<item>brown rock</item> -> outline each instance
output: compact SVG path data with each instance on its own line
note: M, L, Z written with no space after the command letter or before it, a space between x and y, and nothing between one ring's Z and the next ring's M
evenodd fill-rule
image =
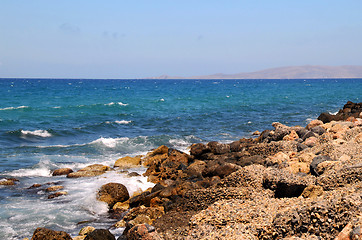
M129 201L128 200L124 202L118 202L113 206L113 210L118 211L124 212L128 210L130 207Z
M283 137L283 140L289 141L293 141L299 138L298 133L297 135L296 131L292 130L289 134Z
M324 123L320 120L312 120L306 127L307 130L310 130L315 127L318 126L322 125Z
M73 239L65 232L61 231L56 231L45 228L37 228L34 232L33 236L32 236L31 240L71 240Z
M192 144L190 150L190 154L196 157L197 158L198 158L203 154L210 151L210 150L205 144L199 143L195 143L197 144Z
M103 165L99 164L95 164L91 165L79 170L76 172L69 173L67 176L67 178L74 178L85 177L89 177L98 176L104 174L105 172L110 170L110 167L108 166Z
M57 186L52 186L47 188L45 191L48 192L52 192L57 191L63 189L64 189L64 187L60 185L55 185Z
M305 145L309 147L311 147L315 146L318 140L317 138L312 136L312 137L307 138L304 142Z
M133 157L125 156L127 157L120 158L115 162L114 167L125 168L130 168L138 166L141 164L141 157Z
M27 188L29 189L38 188L42 186L41 184L34 184L31 186Z
M110 233L110 231L106 229L96 229L90 233L86 236L84 240L116 240L114 235Z
M154 227L147 224L140 224L131 228L127 233L127 239L130 240L160 240L163 239L159 236Z
M118 202L123 202L129 199L129 194L127 189L123 184L117 183L110 183L103 185L98 192L97 197L97 199L101 201L106 202L109 206L111 208Z
M95 230L95 228L90 226L85 226L87 227L83 227L79 232L79 235L82 236L83 236L87 235Z
M59 191L61 192L57 192L53 194L50 194L48 197L48 199L52 199L60 196L66 195L69 193L65 191Z
M69 168L59 168L61 169L57 169L53 171L52 176L68 175L68 174L73 172L73 170Z
M209 142L207 145L211 152L217 155L224 154L230 152L230 145L226 144L218 143L219 142L211 141L213 142Z
M1 180L0 183L0 185L5 185L10 186L11 185L15 185L15 181L7 179L3 180Z
M314 198L322 195L323 193L324 192L322 187L321 186L311 185L309 186L308 186L303 190L302 195L305 198Z

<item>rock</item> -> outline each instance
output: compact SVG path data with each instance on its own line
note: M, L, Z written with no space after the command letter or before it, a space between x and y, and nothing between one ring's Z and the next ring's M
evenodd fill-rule
M252 134L252 135L257 136L259 136L261 133L258 131L254 131Z
M311 137L317 137L317 135L311 131L306 132L303 136L302 139L305 140Z
M303 173L308 174L310 173L310 169L309 164L303 162L293 161L289 161L288 164L289 165L286 169L295 174L299 173Z
M217 155L224 154L230 152L230 145L226 144L224 144L213 141L214 142L209 142L207 145L207 146L210 150L213 153Z
M97 197L97 199L101 201L106 202L109 206L111 208L118 202L123 202L129 199L129 194L127 189L123 184L117 183L110 183L103 185L98 192Z
M202 174L204 175L202 176L209 177L218 176L221 178L223 178L228 175L240 169L241 169L241 167L235 164L230 163L221 161L208 161L207 164L207 166L204 170Z
M37 228L34 232L32 237L31 240L71 240L73 239L65 232L63 231L55 231L50 229L44 228Z
M110 170L110 167L104 165L98 164L94 164L92 165L91 165L79 170L76 172L69 173L67 176L67 178L74 178L85 177L89 177L98 176L104 174L105 172Z
M288 141L293 141L299 138L298 133L297 135L296 131L292 130L289 134L283 137L283 140Z
M83 227L79 232L79 235L82 236L83 236L87 235L95 230L95 228L91 226L85 226L87 227Z
M141 157L131 157L128 156L120 158L115 162L114 167L118 167L123 169L128 168L136 167L140 165L141 163Z
M309 147L311 147L315 146L318 140L316 137L310 137L308 138L304 141L304 144Z
M13 178L6 178L8 179L4 179L0 180L0 185L6 185L4 186L8 185L7 186L15 185L15 182L17 182L20 180Z
M96 229L90 233L86 236L84 240L115 240L115 236L108 231L110 230L104 229Z
M198 177L202 176L202 172L205 170L207 164L203 161L197 160L196 161L188 166L186 172L190 177L193 176Z
M130 220L127 224L128 225L131 227L132 227L139 224L152 224L152 221L149 216L148 216L144 214L141 214L137 215L134 219Z
M357 240L362 239L362 216L360 216L353 219L353 220L348 223L338 235L335 239L336 240Z
M303 190L302 195L305 198L315 198L322 195L324 191L323 192L323 188L321 186L311 185L309 186L308 186Z
M206 145L201 143L196 143L198 144L192 144L190 150L190 154L194 156L196 158L198 158L203 154L210 151L210 150Z
M146 224L140 224L131 228L127 233L127 239L130 240L162 240L162 239L158 234L154 227L150 225Z
M312 120L306 127L307 130L311 130L313 128L317 126L319 126L323 124L323 121L319 120Z
M132 172L126 175L129 177L136 177L141 175L136 172Z
M29 189L38 188L42 186L41 184L34 184L31 186L27 188Z
M318 156L314 158L313 159L312 163L310 165L310 170L311 174L316 175L314 176L318 176L320 175L317 171L317 166L321 163L325 161L332 161L332 159L328 156L324 156L325 155L321 156Z
M57 169L52 172L52 176L68 175L68 174L73 172L73 170L69 168L59 168L61 169Z
M129 201L124 201L126 202L118 202L114 205L112 209L116 211L124 212L127 211L130 207Z
M277 169L271 168L266 170L263 175L263 187L270 190L274 191L276 198L284 198L299 197L307 186L314 184L315 180L314 178L308 175L304 176L304 177L296 174L292 174L288 171L281 169Z
M57 192L53 194L50 194L48 197L48 199L52 199L60 196L66 195L69 193L65 191L59 191L61 192Z
M337 161L326 161L319 163L315 169L315 171L319 176L323 174L325 172L333 168L334 168L334 166L340 162Z
M60 185L55 185L57 186L53 186L46 188L46 190L44 191L48 192L52 192L57 191L63 189L64 189L64 187Z
M358 134L354 139L355 142L361 144L362 142L362 132Z

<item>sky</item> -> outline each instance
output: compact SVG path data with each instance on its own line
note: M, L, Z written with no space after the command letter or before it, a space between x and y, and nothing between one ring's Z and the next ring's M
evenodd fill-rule
M187 77L219 73L232 74L243 72L251 72L275 67L307 65L327 65L331 66L350 65L362 65L362 0L305 0L301 1L287 0L217 0L102 0L62 0L58 1L44 0L0 0L0 78L145 78L163 75Z

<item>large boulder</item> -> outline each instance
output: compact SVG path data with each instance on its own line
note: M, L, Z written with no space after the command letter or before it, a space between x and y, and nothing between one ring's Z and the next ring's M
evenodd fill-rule
M50 229L44 228L37 228L34 232L32 237L31 240L72 240L72 237L71 239L70 235L63 231L55 231Z
M111 208L118 202L123 202L129 199L129 193L127 189L123 184L117 183L110 183L103 185L98 192L97 197L97 199L101 201L106 202L109 206Z

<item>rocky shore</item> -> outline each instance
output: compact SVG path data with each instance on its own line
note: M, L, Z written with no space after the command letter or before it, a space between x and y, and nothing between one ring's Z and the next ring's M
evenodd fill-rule
M68 178L91 177L97 176L113 169L124 169L142 164L148 169L144 174L150 182L156 183L153 188L130 197L124 185L117 183L109 183L101 187L97 193L97 200L108 203L110 216L117 219L117 223L107 229L95 229L90 226L82 229L78 236L71 236L66 233L43 228L36 229L31 240L52 239L79 239L91 240L116 239L108 230L114 228L125 228L123 234L117 240L128 239L298 239L362 239L362 103L349 102L335 115L322 113L317 120L311 121L306 127L296 126L287 126L280 123L272 123L274 129L255 133L255 138L243 139L227 144L215 142L193 144L190 148L190 155L165 146L161 146L142 157L127 157L117 160L114 166L92 165L75 172L71 169L56 169L52 175L67 175ZM67 194L61 186L54 185L46 188L50 194L48 198L55 198ZM7 179L4 185L16 184L16 179ZM30 188L40 188L38 184Z

